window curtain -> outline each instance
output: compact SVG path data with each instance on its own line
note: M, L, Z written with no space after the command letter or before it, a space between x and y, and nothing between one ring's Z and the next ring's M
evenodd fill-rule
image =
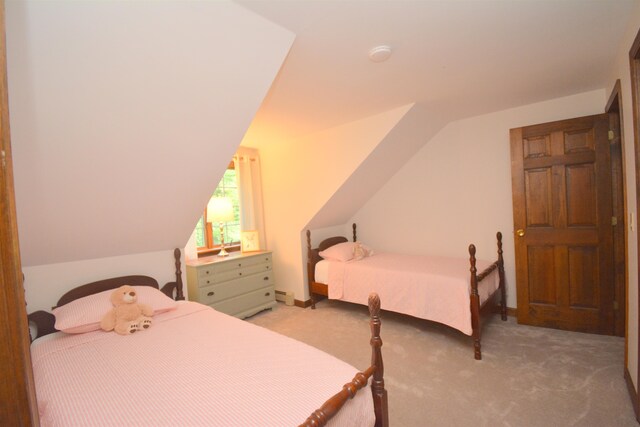
M263 250L267 249L266 236L264 230L264 221L260 162L257 150L243 147L241 147L234 157L235 166L239 192L240 212L240 225L241 231L257 230L259 234L260 249Z

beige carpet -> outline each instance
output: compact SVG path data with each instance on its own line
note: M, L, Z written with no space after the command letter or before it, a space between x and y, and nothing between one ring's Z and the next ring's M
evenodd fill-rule
M623 375L624 342L622 338L569 332L518 325L513 317L503 323L496 314L486 321L483 330L483 361L474 361L471 339L459 332L441 325L393 313L382 312L382 332L386 387L389 395L390 422L393 427L434 426L637 426ZM263 312L247 320L253 323L305 342L362 369L368 366L370 360L368 314L366 307L324 299L315 310L286 306L280 303L271 311Z

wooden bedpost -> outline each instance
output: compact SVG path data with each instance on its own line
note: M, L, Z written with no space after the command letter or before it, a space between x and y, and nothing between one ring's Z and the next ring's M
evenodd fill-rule
M353 234L353 242L356 242L357 241L356 230L356 223L354 223L352 224Z
M476 250L475 245L471 244L469 246L471 279L470 280L471 287L470 304L472 323L472 334L474 342L474 356L476 360L481 360L481 346L480 342L481 338L480 311L480 300L478 290L478 286L476 262L475 253L476 255Z
M499 285L501 294L501 320L506 321L507 319L506 293L505 278L504 265L502 245L502 233L497 231L496 238L497 236L498 256Z
M174 253L175 263L176 285L176 299L177 301L181 300L185 300L183 291L183 287L181 267L181 252L179 248L175 248Z
M382 344L382 340L380 336L380 329L381 323L379 315L380 313L380 298L375 292L369 295L368 303L370 315L371 337L370 343L372 350L372 356L371 365L376 366L371 385L372 392L376 417L375 427L388 427L389 423L387 394L384 385L384 368L381 350Z
M312 263L312 250L311 245L310 230L306 230L307 246L307 265L308 287L309 294L311 301L311 305L312 309L315 309L315 298L314 294L312 290L312 284L315 280L313 268Z
M370 377L372 377L371 389L374 404L375 418L375 427L389 427L387 393L384 387L384 371L381 351L382 341L380 337L380 299L376 293L370 293L368 301L370 316L372 359L371 365L363 372L358 372L350 383L345 384L340 392L330 398L318 409L313 412L299 427L323 427L337 413L347 400L353 398L359 390L366 386Z

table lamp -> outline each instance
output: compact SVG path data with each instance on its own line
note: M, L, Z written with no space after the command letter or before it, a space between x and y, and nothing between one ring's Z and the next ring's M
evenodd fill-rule
M221 248L218 256L223 257L229 255L224 246L224 223L234 220L233 204L230 198L224 197L215 197L211 198L207 206L207 222L218 223L220 228Z

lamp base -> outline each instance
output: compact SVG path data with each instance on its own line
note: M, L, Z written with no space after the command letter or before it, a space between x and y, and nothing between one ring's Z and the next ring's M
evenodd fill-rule
M221 242L221 248L219 253L218 254L219 257L225 257L229 255L229 253L225 250L224 235L224 223L220 221L219 226Z

